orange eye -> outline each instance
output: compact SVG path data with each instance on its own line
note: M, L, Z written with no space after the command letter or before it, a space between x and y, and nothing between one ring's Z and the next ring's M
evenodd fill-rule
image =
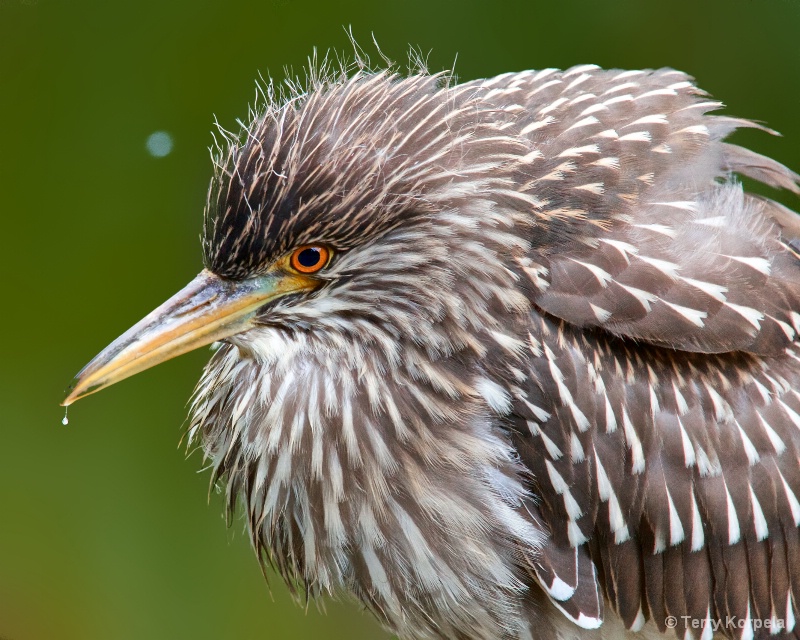
M291 254L290 263L293 269L301 273L309 274L318 272L327 265L330 257L330 251L327 247L319 245L306 245L298 248Z

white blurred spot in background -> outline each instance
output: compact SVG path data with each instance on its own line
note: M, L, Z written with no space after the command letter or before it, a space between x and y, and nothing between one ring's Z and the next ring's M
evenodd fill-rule
M146 142L146 147L149 153L155 157L163 157L167 155L172 151L173 145L173 140L170 134L164 131L156 131L149 136Z

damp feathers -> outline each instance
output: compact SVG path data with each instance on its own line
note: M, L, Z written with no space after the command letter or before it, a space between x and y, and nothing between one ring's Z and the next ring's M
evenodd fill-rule
M308 87L258 109L239 135L223 139L209 193L203 244L206 268L228 279L252 278L296 246L322 242L335 252L319 291L278 300L261 310L259 327L230 339L213 354L193 398L190 436L201 442L233 509L240 500L257 555L304 595L351 592L400 638L498 639L633 637L711 638L711 623L732 616L743 623L717 629L723 637L796 636L800 604L800 218L779 203L744 191L737 175L798 193L798 175L775 161L725 141L736 128L763 126L712 112L722 107L679 71L607 71L588 64L567 70L524 71L456 85L440 75L358 71L353 75L315 76Z

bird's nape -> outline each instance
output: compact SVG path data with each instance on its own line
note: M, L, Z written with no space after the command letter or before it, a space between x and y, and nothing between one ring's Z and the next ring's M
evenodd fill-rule
M800 273L798 217L774 201L745 193L734 174L798 192L798 175L772 160L724 141L734 129L757 124L707 113L721 107L677 71L604 71L588 64L565 71L528 71L452 86L441 76L365 72L315 79L307 90L267 105L218 154L206 212L203 271L189 286L110 345L82 371L64 405L190 349L220 341L195 391L189 435L201 442L232 507L240 503L259 558L309 595L349 590L400 637L485 640L677 634L681 638L760 637L765 630L794 638L800 600Z

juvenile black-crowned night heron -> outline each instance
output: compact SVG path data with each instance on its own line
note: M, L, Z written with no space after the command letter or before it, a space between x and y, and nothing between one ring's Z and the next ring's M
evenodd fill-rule
M191 349L219 341L195 393L189 436L200 439L233 505L240 498L259 559L274 565L290 585L312 595L342 589L352 592L401 638L495 639L623 637L628 629L643 636L742 637L798 634L800 613L800 218L774 201L745 193L735 174L798 192L798 176L776 162L722 140L735 129L757 124L707 113L720 108L679 71L606 71L582 65L566 71L529 71L451 86L441 76L370 73L313 79L308 90L266 105L220 154L208 198L204 243L205 269L188 286L109 346L80 373L65 404Z

